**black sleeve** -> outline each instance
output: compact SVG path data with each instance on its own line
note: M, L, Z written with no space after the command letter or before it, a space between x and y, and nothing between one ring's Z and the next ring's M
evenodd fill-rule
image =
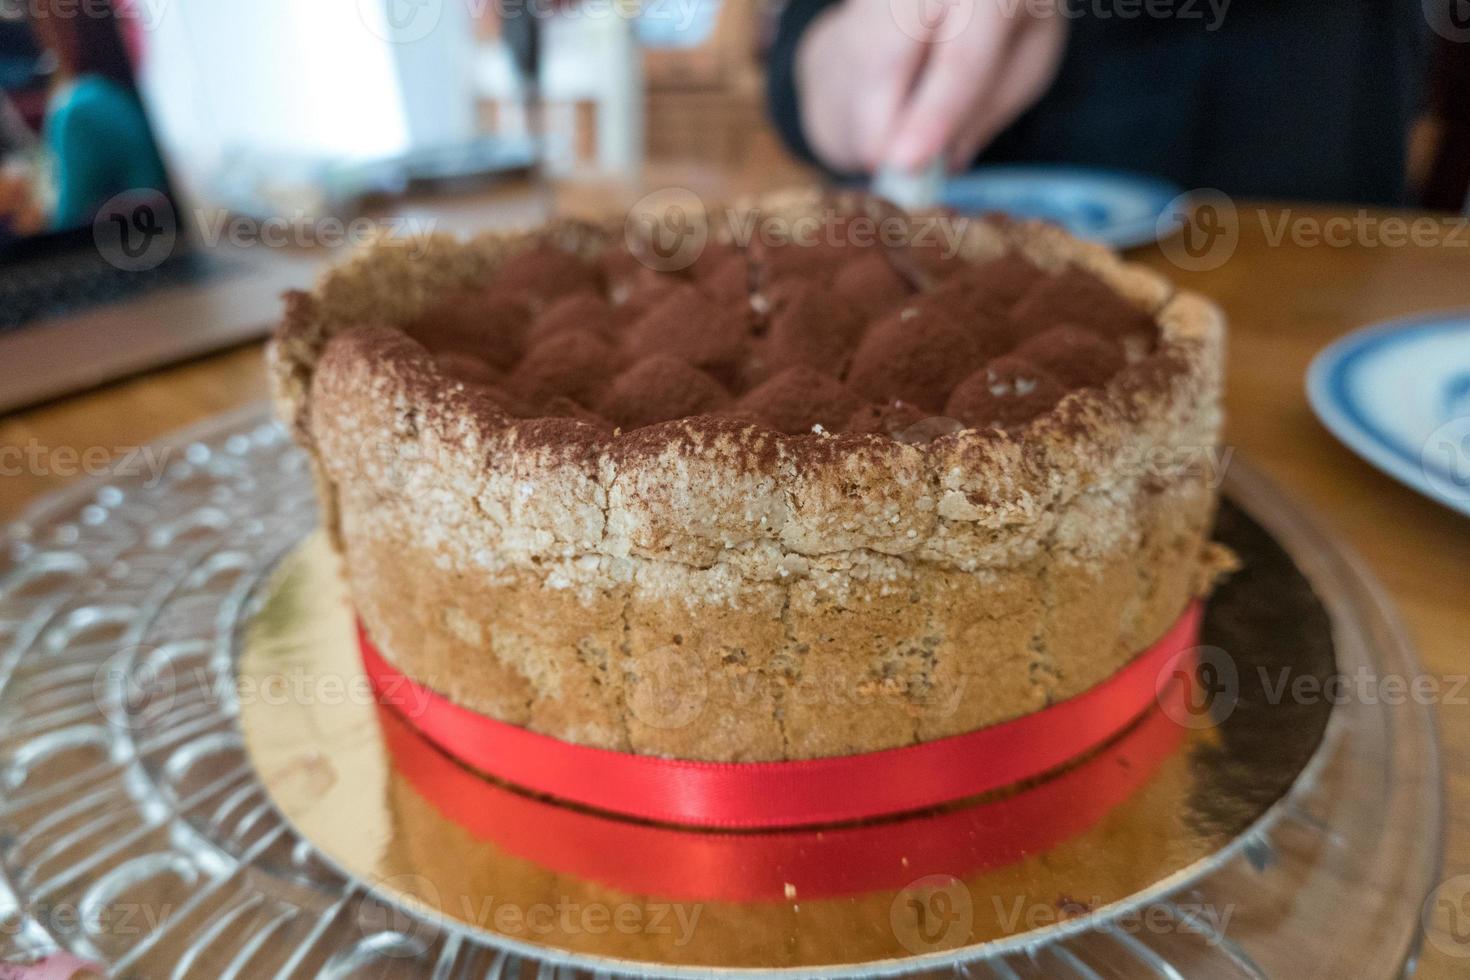
M796 80L796 53L802 37L815 18L839 0L790 0L780 15L775 39L770 50L768 70L768 105L771 118L777 130L789 148L802 159L827 169L814 155L802 130Z

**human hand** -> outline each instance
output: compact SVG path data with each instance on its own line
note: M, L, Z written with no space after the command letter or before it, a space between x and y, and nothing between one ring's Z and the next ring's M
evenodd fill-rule
M1042 96L1052 81L1065 46L1067 22L1051 2L1035 0L845 0L813 21L799 47L796 67L803 125L815 153L833 169L875 171L883 167L915 172L940 157L952 171L967 167L984 146Z

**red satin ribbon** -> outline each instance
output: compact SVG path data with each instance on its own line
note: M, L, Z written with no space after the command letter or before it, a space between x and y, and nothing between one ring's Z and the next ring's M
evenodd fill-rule
M475 713L413 682L384 659L359 624L359 637L365 669L381 703L395 708L432 743L463 763L516 786L595 809L675 825L733 828L776 828L839 824L923 810L1037 778L1104 744L1154 704L1161 685L1198 638L1202 606L1194 602L1160 640L1109 679L1083 693L1041 711L977 731L906 747L830 758L770 763L717 763L658 758L571 744Z
M926 875L966 876L1044 852L1085 831L1137 791L1177 749L1189 731L1161 706L1145 713L1136 724L1083 761L1018 792L968 806L952 807L908 817L826 829L727 832L658 826L590 812L528 795L486 778L448 757L390 708L378 709L383 733L395 771L441 816L505 853L543 868L633 894L692 901L790 901L789 889L802 901L901 888ZM1162 693L1166 703L1184 708L1194 684L1176 684Z

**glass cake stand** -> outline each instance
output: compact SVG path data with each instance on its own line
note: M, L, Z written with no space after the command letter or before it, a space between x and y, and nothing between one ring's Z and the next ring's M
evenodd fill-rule
M790 923L764 936L738 916L714 916L701 927L747 948L740 966L662 962L617 950L477 927L349 864L343 853L384 851L369 821L346 811L331 824L284 814L276 801L329 799L339 778L331 757L309 746L266 769L247 752L241 708L271 703L266 687L242 696L237 677L252 615L281 596L271 577L314 529L316 516L305 458L258 407L178 435L155 450L168 464L160 480L129 476L78 484L46 500L6 530L0 561L0 960L29 959L61 948L105 964L118 975L146 977L570 977L620 975L920 975L980 977L1393 977L1411 967L1421 934L1421 910L1436 881L1441 847L1440 772L1431 711L1415 699L1357 696L1362 680L1419 677L1410 646L1380 589L1355 560L1243 463L1234 462L1226 493L1251 526L1262 528L1310 585L1301 598L1261 595L1251 616L1220 628L1257 631L1262 647L1289 648L1290 630L1313 629L1302 646L1328 649L1347 693L1319 711L1276 716L1271 736L1234 749L1225 722L1214 741L1193 731L1178 765L1190 776L1193 812L1223 814L1209 853L1182 852L1177 867L1101 907L1062 908L999 935L937 947L898 940L912 955L795 963L778 948ZM1132 808L1118 807L1088 834L1149 833ZM1034 865L1106 863L1059 847L1024 857ZM833 930L894 930L898 919L835 916ZM1255 689L1233 677L1241 705L1267 718L1273 709L1246 703ZM802 901L788 894L789 920L800 919ZM1292 778L1269 789L1287 757Z

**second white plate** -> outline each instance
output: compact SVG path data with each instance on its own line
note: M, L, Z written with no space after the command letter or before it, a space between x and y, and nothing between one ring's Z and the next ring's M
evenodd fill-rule
M1327 428L1360 456L1419 492L1463 513L1470 514L1470 310L1391 321L1365 328L1336 341L1315 358L1308 372L1307 393L1313 409Z

